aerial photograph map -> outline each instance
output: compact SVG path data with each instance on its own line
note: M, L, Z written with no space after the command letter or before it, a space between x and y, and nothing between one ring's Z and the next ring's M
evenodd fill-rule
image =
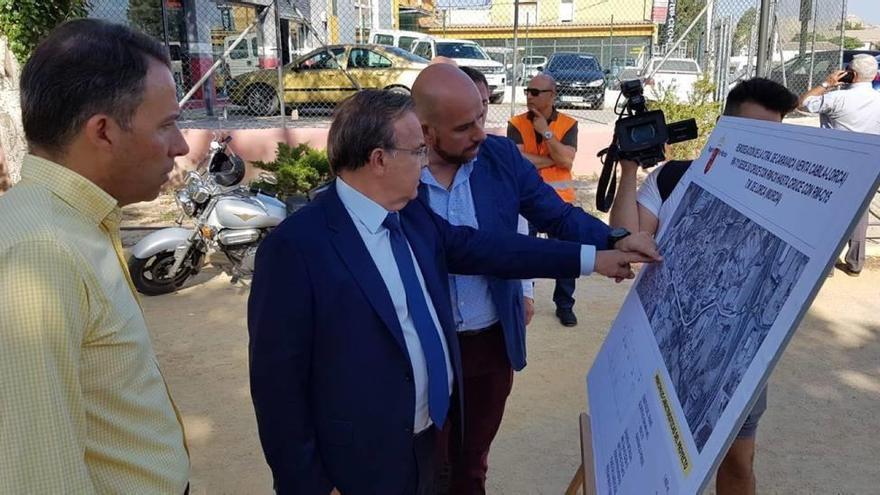
M799 278L808 260L807 256L705 190L691 183L677 209L659 246L665 262L649 266L636 287L696 444L701 451Z

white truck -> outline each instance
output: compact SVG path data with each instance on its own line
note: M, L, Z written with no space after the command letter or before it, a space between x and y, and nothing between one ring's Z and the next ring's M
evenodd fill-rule
M250 34L243 39L230 53L226 60L229 73L229 77L236 77L246 73L261 69L259 55L259 44L257 34ZM225 48L231 47L239 35L231 35L224 38Z
M662 57L656 57L649 60L641 72L640 77L645 79L654 73L650 80L646 81L645 98L649 100L660 100L666 92L671 91L679 102L688 102L693 91L695 83L702 77L702 72L695 59L683 58L669 58L664 63Z
M486 76L490 93L490 102L499 103L503 100L506 81L506 72L503 64L492 59L476 42L465 40L425 37L415 41L412 46L412 52L416 55L430 60L437 56L442 56L454 60L460 67L471 67L478 70Z

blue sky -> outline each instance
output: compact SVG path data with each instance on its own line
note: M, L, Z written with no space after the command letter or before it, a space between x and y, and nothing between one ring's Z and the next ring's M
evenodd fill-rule
M880 1L876 0L849 0L847 5L849 13L860 17L867 23L876 25L880 25Z

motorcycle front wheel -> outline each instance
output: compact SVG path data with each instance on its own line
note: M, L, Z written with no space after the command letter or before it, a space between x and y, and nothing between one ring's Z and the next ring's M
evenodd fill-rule
M183 285L190 276L197 274L201 263L201 254L196 249L192 263L185 261L177 273L172 276L168 273L174 263L174 252L161 252L144 259L133 257L129 259L128 266L132 281L138 292L148 296L167 294L173 292Z

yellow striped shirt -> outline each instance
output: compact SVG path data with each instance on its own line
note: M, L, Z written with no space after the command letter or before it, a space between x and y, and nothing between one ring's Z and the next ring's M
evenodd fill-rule
M43 494L182 494L187 484L190 466L182 425L160 371L140 307L125 266L119 235L121 212L114 198L86 179L61 165L30 155L24 159L21 181L0 199L0 493Z

